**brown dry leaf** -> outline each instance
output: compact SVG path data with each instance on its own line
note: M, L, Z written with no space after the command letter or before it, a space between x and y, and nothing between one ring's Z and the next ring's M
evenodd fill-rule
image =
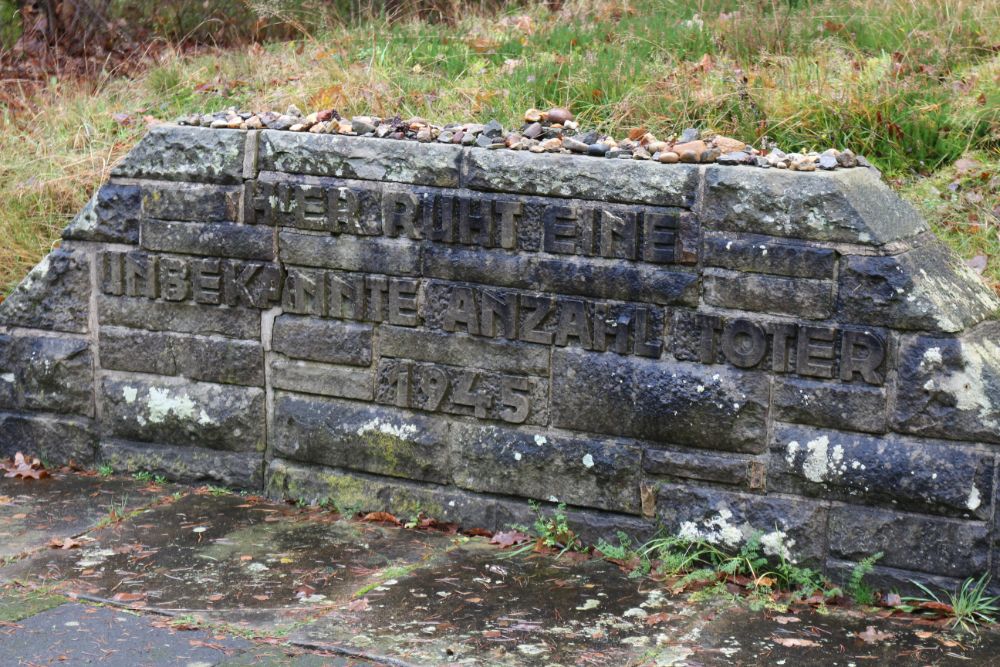
M648 132L648 129L644 126L631 129L628 133L628 139L634 141L639 139Z
M209 596L208 596L207 600L210 602L214 603L220 601L224 598L224 595L220 593L216 593Z
M527 542L531 539L529 536L519 531L511 530L496 533L489 542L504 547L508 547Z
M82 542L70 537L61 539L57 538L50 539L49 548L66 550L74 548L78 548L82 546Z
M13 501L11 497L3 495L0 495L0 505L2 505L11 504Z
M38 458L29 458L24 456L22 452L17 452L12 460L4 460L0 461L0 469L6 471L4 476L10 478L33 479L37 480L48 476L48 473Z
M261 602L270 600L270 595L262 594L258 594L260 595L256 595L252 596L254 600L263 601Z
M866 643L871 644L886 641L894 637L893 633L884 632L876 630L874 626L869 625L864 632L855 635Z
M661 612L648 615L645 620L645 624L649 626L656 625L667 621L671 619L671 614L664 612Z
M791 637L778 637L772 636L771 640L785 647L818 647L821 645L813 640Z
M146 597L146 593L134 593L122 592L114 595L111 599L118 602L128 603L132 603L140 601Z
M790 623L795 623L800 622L800 618L793 616L776 616L773 620L779 624L784 625Z
M388 523L398 526L401 525L400 520L393 515L387 512L373 512L365 515L361 520L365 522Z
M932 637L935 633L928 631L918 630L913 633L919 638L922 639L927 639Z
M347 611L356 612L367 611L371 608L367 597L352 600L346 607Z

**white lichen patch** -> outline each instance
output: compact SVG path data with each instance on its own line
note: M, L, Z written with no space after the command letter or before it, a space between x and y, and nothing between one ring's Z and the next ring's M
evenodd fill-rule
M547 441L546 437L542 435L534 435L534 441L536 445L541 446L546 445Z
M977 487L973 485L966 502L967 508L971 511L975 511L981 504L981 498L980 493Z
M522 454L519 452L515 452L513 456L516 462L522 460Z
M1000 369L1000 342L985 340L977 343L964 344L962 350L963 368L947 374L940 374L937 385L939 391L948 393L954 397L954 404L957 409L975 413L984 426L994 429L1000 429L1000 403L988 385L991 375Z
M362 425L357 430L357 435L363 436L369 433L378 433L398 438L402 440L406 440L416 435L417 431L416 426L409 424L404 424L396 425L387 421L383 422L380 418L376 417Z
M126 404L130 404L134 403L137 398L138 394L137 388L129 386L125 386L122 391L124 400L125 400Z
M743 541L744 537L743 531L737 526L729 522L733 515L729 509L724 508L719 511L717 515L702 522L701 528L696 522L683 522L678 533L679 537L692 541L704 541L714 544L720 544L730 547L736 547Z
M160 389L152 386L148 391L147 406L147 420L151 423L157 424L165 421L168 416L172 415L178 419L189 420L194 418L196 406L193 400L184 392L173 396L168 388Z
M762 550L764 554L781 558L794 563L795 561L792 555L791 550L795 543L794 539L789 538L785 531L775 530L761 536L760 541Z
M628 618L636 618L643 619L647 617L648 613L644 609L637 607L626 610L623 614L623 617Z
M600 606L600 601L594 598L591 598L584 601L582 605L576 607L577 610L584 611L595 609Z
M836 445L831 448L829 439L825 434L805 444L805 455L802 461L802 470L805 477L809 480L816 483L822 483L832 476L836 476L847 471L847 465L844 461L844 448L840 445ZM786 461L793 466L801 446L797 441L791 441L786 448Z
M932 365L940 365L943 363L943 359L940 347L929 347L924 353L921 362L921 367L925 364Z
M5 373L2 375L0 377L4 382L11 383L15 382L15 375L12 373Z
M587 468L593 468L595 464L594 460L592 455L588 453L583 456L582 461L583 465Z

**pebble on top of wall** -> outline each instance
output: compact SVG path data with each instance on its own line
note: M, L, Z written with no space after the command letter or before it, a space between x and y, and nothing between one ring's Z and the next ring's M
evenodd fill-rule
M999 567L994 506L1000 434L1000 302L867 167L807 172L714 164L667 164L323 134L163 125L150 130L65 231L64 240L0 306L0 452L31 451L51 462L108 463L117 470L149 470L175 479L211 482L358 509L427 514L489 529L526 520L527 498L566 502L585 537L621 529L642 537L660 526L734 544L759 528L769 549L840 572L863 555L883 550L882 576L899 579L932 575L957 578Z

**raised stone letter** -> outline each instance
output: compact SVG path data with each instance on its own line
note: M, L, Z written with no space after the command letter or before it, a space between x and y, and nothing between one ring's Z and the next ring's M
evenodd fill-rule
M457 286L452 289L448 307L444 315L442 326L446 331L455 332L459 323L463 324L469 334L478 335L480 330L479 328L474 293L471 288Z
M362 227L360 220L360 202L357 192L345 187L328 189L328 220L332 230L336 233L352 233L362 235L377 233L377 231L367 230Z
M629 353L628 347L630 327L632 318L628 312L622 312L616 319L609 311L609 306L605 303L599 302L594 305L593 333L593 349L600 352L607 351L607 338L614 336L613 351L621 355L625 355Z
M367 301L368 305L367 319L374 322L381 322L386 319L385 315L386 309L385 307L386 295L388 291L388 280L386 276L375 276L369 275L365 277L365 284L368 295Z
M412 399L412 385L411 381L412 373L412 365L407 362L398 362L395 366L394 383L396 387L395 402L396 407L410 407Z
M123 294L124 290L124 276L123 271L124 257L124 253L113 251L103 251L100 253L102 272L102 277L101 288L104 293L119 296Z
M289 312L301 314L310 314L320 316L326 316L327 301L325 294L325 277L323 272L303 269L289 269L283 296L283 308Z
M772 338L772 370L781 373L785 373L789 372L789 341L796 336L796 327L792 324L770 324L769 328Z
M494 203L495 210L500 215L500 246L505 249L515 249L517 246L517 220L522 214L522 206L520 202L499 201Z
M159 262L160 274L160 293L163 299L169 301L183 301L189 298L190 294L189 269L188 262L180 258L162 257Z
M600 256L608 258L614 258L635 259L637 250L636 217L634 213L625 213L624 217L613 214L607 211L601 211L600 216Z
M714 364L716 360L715 334L722 326L722 320L719 316L703 315L697 315L696 318L701 332L699 349L700 361L707 364Z
M481 303L480 333L484 336L493 337L498 335L497 320L499 317L503 336L509 339L515 339L517 335L517 297L513 294L496 293L488 291L480 291Z
M767 343L765 332L761 327L747 320L738 319L730 322L724 327L721 340L723 354L730 363L741 368L750 368L756 366L763 358L766 353Z
M796 372L801 375L825 378L833 378L834 339L836 331L832 328L822 327L800 326L797 335L797 353Z
M364 276L360 274L353 274L341 275L328 271L327 278L329 283L328 290L329 306L328 313L330 317L340 319L363 320L365 316L365 289Z
M382 204L383 230L385 235L391 237L399 236L401 228L404 235L412 239L421 239L421 232L417 220L420 201L416 195L408 192L396 192L390 191L384 193Z
M279 265L250 262L229 261L223 266L224 289L226 303L231 306L240 305L263 309L268 307L270 303L280 301L282 296L281 271ZM325 303L318 306L317 314L327 314ZM321 295L325 292L324 285L319 285L316 291ZM323 281L322 274L318 280Z
M570 206L550 206L545 209L543 220L544 231L543 248L546 252L558 254L575 254L577 250L577 238L578 232L576 211Z
M860 373L865 382L875 385L881 385L885 378L877 370L885 358L885 343L879 336L866 332L845 330L842 334L840 377L845 381L853 381L855 372Z
M213 305L218 305L221 301L221 275L219 259L205 259L194 261L192 267L192 280L194 300L199 303Z
M552 345L553 333L539 329L551 312L553 301L550 297L527 295L522 295L519 300L520 309L524 317L521 323L518 338L523 341L548 345Z
M649 309L642 307L635 308L635 319L634 350L635 354L642 356L653 358L659 358L662 352L663 342L661 336L653 335L650 329L652 324Z
M417 280L409 278L392 278L389 282L389 294L388 298L389 314L389 322L395 325L413 327L417 325L417 294L418 284Z
M157 265L158 257L151 255L145 255L137 253L129 253L125 255L124 269L125 291L126 296L144 296L151 299L157 298L158 291L157 276L158 278Z
M674 261L676 228L675 222L670 216L658 213L644 213L643 218L643 248L642 259L649 262L660 263L670 263Z
M519 376L503 375L501 379L501 402L504 408L500 413L501 419L513 423L525 423L530 411L529 384L527 377Z
M480 199L469 197L463 197L460 201L459 228L459 242L466 245L476 244L486 247L493 247L494 228L491 201L485 197Z
M559 316L555 338L555 345L563 347L567 345L570 338L576 338L583 349L592 349L592 339L590 333L585 301L577 299L564 299L559 301Z

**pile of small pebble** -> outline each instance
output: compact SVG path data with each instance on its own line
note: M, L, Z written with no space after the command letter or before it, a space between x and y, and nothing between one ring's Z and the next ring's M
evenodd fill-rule
M649 160L665 163L711 163L809 171L870 166L865 159L848 150L829 149L821 153L787 153L772 144L758 150L739 140L690 128L661 140L648 131L637 137L618 140L598 132L581 130L569 109L556 107L545 111L530 109L524 113L524 123L519 130L507 130L495 120L485 124L457 123L439 126L420 118L382 118L370 116L341 117L334 109L304 114L292 104L284 113L271 112L251 113L232 110L212 114L184 116L176 121L182 125L250 130L264 129L410 140L426 143L434 142L492 149L526 150L535 153L571 153L605 158Z

